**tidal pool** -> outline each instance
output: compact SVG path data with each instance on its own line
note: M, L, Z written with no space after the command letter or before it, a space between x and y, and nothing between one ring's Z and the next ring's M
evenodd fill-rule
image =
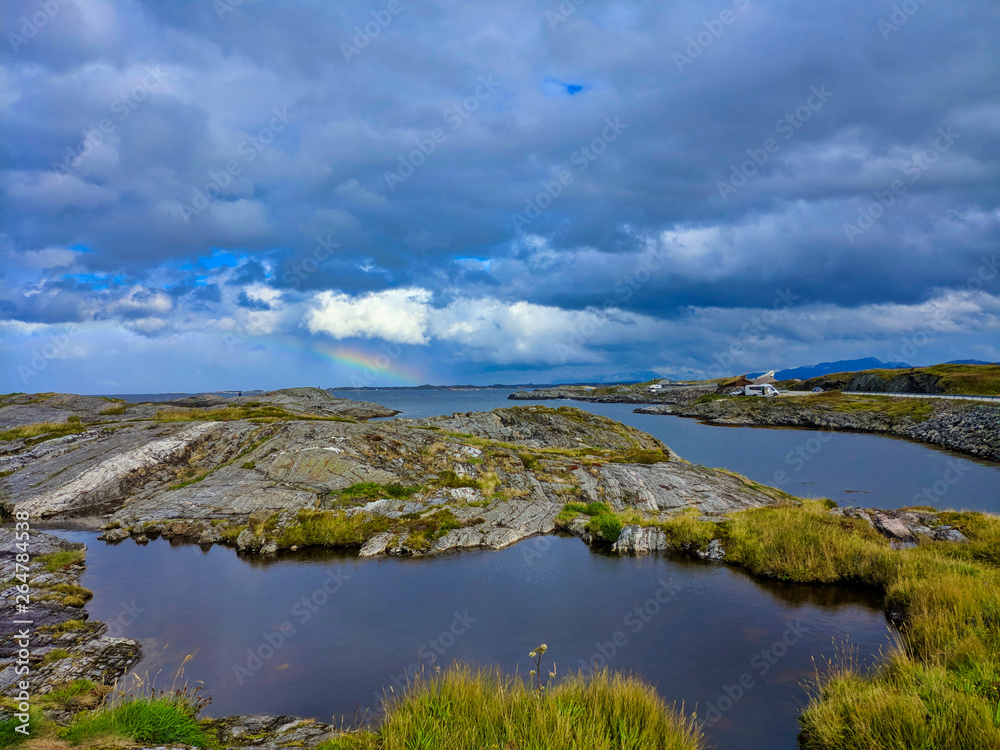
M205 683L213 701L209 714L283 713L326 720L371 715L383 690L399 690L418 672L458 660L528 672L528 651L544 641L549 647L544 667L556 663L559 674L603 664L642 675L669 701L699 712L712 745L737 750L796 748L797 716L808 697L807 683L818 665L849 647L868 665L895 637L872 591L762 582L723 565L663 557L619 558L596 554L574 537L537 537L502 551L466 552L434 558L358 560L354 555L309 550L268 559L239 557L232 548L173 545L161 539L141 547L128 540L112 547L96 540L95 531L53 531L89 547L83 584L95 592L88 609L93 618L109 622L112 632L141 640L145 656L135 671L159 675L158 684L169 686L180 663L191 654L184 676Z

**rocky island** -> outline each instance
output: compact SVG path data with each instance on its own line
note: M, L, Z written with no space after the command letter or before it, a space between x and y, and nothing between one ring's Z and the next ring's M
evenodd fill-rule
M377 406L336 399L317 389L290 389L220 406L119 404L72 396L38 397L30 404L22 396L0 411L6 442L0 444L0 501L39 520L102 515L109 542L131 537L140 542L159 535L205 544L230 542L243 551L268 553L311 545L358 546L361 556L433 554L459 548L502 548L534 534L552 533L567 503L601 504L614 511L629 509L651 514L685 512L714 517L745 508L776 505L784 494L728 472L691 465L653 437L603 417L573 409L533 406L416 420L367 421L395 413Z

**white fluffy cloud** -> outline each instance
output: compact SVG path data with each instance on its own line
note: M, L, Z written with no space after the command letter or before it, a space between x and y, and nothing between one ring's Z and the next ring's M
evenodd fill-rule
M650 339L662 325L654 319L617 310L569 310L522 301L511 303L492 298L470 299L464 297L431 314L431 331L435 338L456 343L482 358L502 364L527 363L539 364L590 363L608 362L607 355L599 349L603 346Z
M416 288L402 288L356 296L333 292L322 292L315 297L316 306L306 314L305 324L312 333L326 333L338 339L357 337L364 338L379 338L392 343L411 344L427 344L426 331L432 293L428 290Z
M608 361L598 347L633 340L648 339L659 325L654 319L617 310L569 310L522 301L507 302L492 298L459 298L442 307L434 307L432 291L412 288L352 296L342 293L324 292L317 294L305 318L305 324L312 333L324 333L337 338L378 338L392 343L429 344L433 341L451 342L463 348L472 358L506 364L520 363L553 364L571 362L596 363Z

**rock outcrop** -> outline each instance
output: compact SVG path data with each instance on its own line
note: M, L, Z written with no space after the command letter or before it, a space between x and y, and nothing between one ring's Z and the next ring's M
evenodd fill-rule
M108 514L104 539L115 544L129 537L142 544L157 535L202 544L228 542L247 553L268 554L302 543L325 543L305 526L332 515L358 518L358 536L340 537L338 544L356 544L364 556L383 554L432 554L463 548L499 549L536 534L552 533L556 516L568 501L603 502L613 509L664 512L694 508L706 515L777 503L781 495L729 473L688 464L655 438L604 417L564 407L521 406L484 413L460 413L430 419L357 422L336 415L359 411L315 389L297 389L274 396L270 403L248 402L237 411L207 412L201 407L175 407L153 419L105 424L76 434L12 448L0 461L0 497L11 507L45 518ZM379 413L379 407L366 404L362 413Z
M645 527L635 524L629 524L624 527L619 538L612 546L612 552L621 555L635 555L639 556L659 553L672 549L664 532L656 527Z
M937 394L944 393L945 389L938 385L942 377L923 372L904 372L888 377L872 372L861 372L853 375L844 390L875 393L906 393Z
M83 559L84 545L71 543L37 530L31 530L28 540L29 567L27 581L30 601L25 612L18 610L19 581L16 560L18 538L13 527L0 528L0 580L5 584L0 600L0 695L11 696L17 693L17 663L19 646L14 637L21 626L14 621L30 621L29 659L31 692L32 696L42 696L77 679L87 679L99 685L111 684L137 662L141 652L140 645L134 640L109 635L105 623L89 621L83 602L90 594L78 584L84 568ZM61 552L65 558L64 564L58 556Z
M230 750L239 750L243 748L255 748L259 750L268 750L282 748L313 748L342 734L327 724L309 719L303 719L290 716L247 715L243 716L233 716L207 721L206 731L216 739L218 746Z
M939 513L917 510L890 510L846 507L830 510L831 514L851 518L859 518L867 522L871 527L890 540L894 548L901 548L915 546L919 539L924 538L936 541L967 543L968 539L960 530L941 522Z
M872 408L838 412L827 404L805 405L800 400L748 398L700 401L701 397L717 392L714 385L690 386L669 386L655 392L636 384L599 388L561 387L515 392L508 397L517 400L563 399L592 402L647 404L636 413L680 416L696 418L711 424L771 427L800 427L890 435L932 444L965 454L1000 462L1000 405L939 400L928 402L934 411L929 418L921 420L884 413L873 401ZM917 371L883 377L877 373L865 372L826 381L818 379L810 380L826 391L843 389L868 393L942 393L939 376Z

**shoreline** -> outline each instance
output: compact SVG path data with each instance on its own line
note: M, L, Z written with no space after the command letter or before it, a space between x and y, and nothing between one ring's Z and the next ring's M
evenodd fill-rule
M645 412L636 408L632 412L654 416L671 416L681 419L688 419L696 421L704 426L720 428L826 432L874 436L918 445L984 466L1000 468L1000 459L984 458L936 443L927 442L910 436L844 427L837 428L803 425L731 423L723 421L715 421L696 415L666 412L662 413Z
M792 399L731 399L676 405L649 405L635 409L634 413L692 418L711 426L806 429L865 434L903 439L956 453L962 456L1000 465L1000 405L942 400L928 400L926 413L895 414L890 411L899 400L887 397L863 397L873 402L872 408L837 412L837 402L832 407L825 401L815 405Z
M989 403L943 399L896 399L890 394L852 398L833 391L815 395L806 393L769 399L748 397L715 397L715 386L701 386L696 388L679 387L661 391L658 398L651 398L636 389L623 393L588 396L574 390L554 389L511 393L510 400L560 400L602 403L628 403L637 405L633 413L690 418L710 426L773 428L797 428L893 437L950 451L962 456L1000 465L1000 406ZM838 411L841 405L829 402L839 398L852 406L852 411ZM907 408L898 408L899 414L893 414L894 405L902 402Z

